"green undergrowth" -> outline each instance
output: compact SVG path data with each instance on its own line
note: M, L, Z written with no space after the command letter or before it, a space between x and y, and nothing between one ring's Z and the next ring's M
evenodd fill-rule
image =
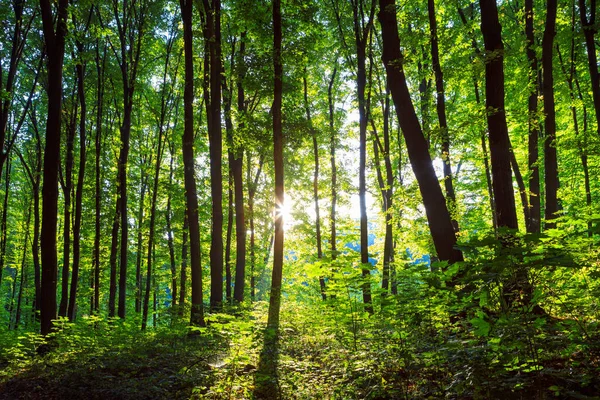
M596 322L534 314L526 311L495 315L485 308L451 325L448 321L450 299L433 296L426 283L421 283L409 302L410 287L405 287L405 295L377 297L375 315L370 315L359 308L359 300L349 291L347 297L336 297L325 302L287 299L282 309L278 355L278 391L272 398L299 399L597 399L600 392L600 339ZM46 341L36 334L23 332L2 333L0 381L0 399L252 399L266 319L267 303L257 301L252 310L232 310L225 313L208 315L206 328L188 328L181 322L140 333L138 325L116 320L110 321L89 317L72 324L59 320L57 331Z

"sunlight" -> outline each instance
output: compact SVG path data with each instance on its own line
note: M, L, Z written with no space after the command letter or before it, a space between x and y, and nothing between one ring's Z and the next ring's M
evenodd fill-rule
M275 210L275 218L283 218L284 231L288 230L296 224L296 222L293 217L292 213L293 207L293 202L290 197L287 193L284 197L283 204L277 204Z

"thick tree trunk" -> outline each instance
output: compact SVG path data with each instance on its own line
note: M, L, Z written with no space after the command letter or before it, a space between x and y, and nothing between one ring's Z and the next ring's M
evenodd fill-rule
M211 309L216 310L220 309L223 298L223 243L222 176L222 142L221 119L221 61L220 0L203 0L205 17L204 35L208 45L210 82L206 105L209 140L211 186L212 219L210 259L211 271L211 288L210 303Z
M192 0L180 0L184 35L185 78L184 97L184 129L182 147L184 166L184 178L190 241L192 300L192 308L190 321L192 325L205 326L204 318L202 284L202 269L200 261L200 236L198 216L198 202L195 175L194 157L193 108L194 90L193 77L192 16L193 5Z
M234 149L234 158L231 165L235 187L234 192L236 220L236 267L235 276L234 299L239 302L244 301L246 266L246 217L244 207L243 166L243 150L239 149ZM238 58L238 70L239 70L237 86L237 104L238 112L243 116L247 111L244 87L245 67L244 63L246 32L242 32L240 40L240 48ZM239 127L240 131L244 129L245 125L242 117Z
M497 6L494 0L480 0L480 4L482 16L481 28L483 35L487 55L486 66L486 105L488 112L487 118L488 122L494 196L496 203L498 222L499 227L504 227L512 229L518 229L517 218L512 184L510 144L507 127L504 103L504 75L503 60L504 48L501 35L501 28L498 18Z
M41 294L41 335L47 335L52 330L52 320L56 318L57 250L56 246L58 189L58 173L60 156L62 97L62 80L64 53L64 42L67 30L67 22L66 24L68 0L59 0L56 18L53 15L51 2L47 0L40 0L44 37L47 55L48 95L48 109L46 127L46 141L44 155L44 173L42 193L43 200L42 213L41 245L42 267ZM56 33L53 25L56 20Z
M545 210L546 228L553 228L556 224L549 222L556 217L559 210L558 195L559 182L558 173L556 138L556 123L554 93L553 62L553 47L556 28L557 0L548 0L546 5L547 9L546 18L546 23L543 40L542 47L543 89L543 95L545 118L545 135L544 146L545 156L544 160L545 180Z
M379 0L380 10L379 18L382 26L383 40L383 60L386 67L388 81L406 144L410 161L417 180L422 197L434 244L439 259L454 262L462 260L462 253L454 247L456 243L456 237L449 212L431 161L426 141L410 98L402 65L402 56L400 50L400 43L398 34L394 0Z

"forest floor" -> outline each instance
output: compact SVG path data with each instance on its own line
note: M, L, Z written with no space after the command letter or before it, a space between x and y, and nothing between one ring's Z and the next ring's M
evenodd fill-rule
M584 347L578 345L578 339L556 329L545 329L543 336L533 335L520 341L508 338L509 328L495 324L496 337L475 337L472 331L442 330L428 323L398 329L381 318L377 320L359 313L344 313L325 307L310 307L290 304L283 309L280 333L278 367L278 392L272 398L298 399L600 399L600 359L596 342L588 338ZM258 303L253 310L230 314L208 315L208 327L189 331L182 323L150 329L143 334L132 322L115 321L111 323L91 318L74 324L64 324L51 345L43 345L44 354L39 354L41 339L37 334L21 332L16 342L0 344L0 399L252 399L266 315L266 304Z

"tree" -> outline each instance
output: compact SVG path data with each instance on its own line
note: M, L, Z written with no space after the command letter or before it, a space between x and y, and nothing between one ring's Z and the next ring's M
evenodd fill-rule
M558 197L559 180L558 173L556 139L556 117L554 97L553 58L554 38L556 34L556 24L557 0L548 0L547 4L546 23L542 45L543 93L545 118L544 122L545 130L544 152L545 156L544 160L545 180L546 189L545 192L546 197L545 202L545 217L547 221L554 219L559 210ZM555 224L547 222L546 228L551 228Z
M210 301L211 309L216 310L220 309L223 298L223 255L222 176L222 143L221 120L221 41L220 18L221 4L220 0L203 0L204 24L203 30L205 43L205 47L209 52L204 56L209 58L207 64L205 60L205 76L209 74L209 87L205 89L205 98L209 136L210 152L211 191L212 207L212 221L210 259L211 271L211 292Z
M380 0L379 20L382 28L383 44L383 61L386 68L388 82L398 118L406 143L408 153L412 168L418 182L436 252L440 259L451 263L462 260L462 254L459 250L455 249L456 237L449 212L432 164L427 142L424 136L409 93L403 68L403 59L400 49L400 43L397 28L394 0Z
M52 330L52 321L56 316L57 251L56 246L58 191L58 175L60 152L62 112L62 80L65 40L67 29L67 12L68 0L59 0L55 18L53 14L52 6L49 0L40 0L40 4L47 57L48 89L48 110L46 126L46 141L44 155L44 172L42 193L43 199L42 211L41 248L42 273L41 280L41 335L47 335Z
M195 175L194 148L193 117L194 84L193 79L192 18L193 4L191 0L180 0L180 5L183 27L184 49L184 130L182 144L184 167L184 181L185 186L187 222L189 229L192 297L191 324L205 326L203 306L202 281L202 268L200 262L200 235L198 217L198 202ZM182 284L182 293L185 291ZM184 269L182 264L182 275Z

